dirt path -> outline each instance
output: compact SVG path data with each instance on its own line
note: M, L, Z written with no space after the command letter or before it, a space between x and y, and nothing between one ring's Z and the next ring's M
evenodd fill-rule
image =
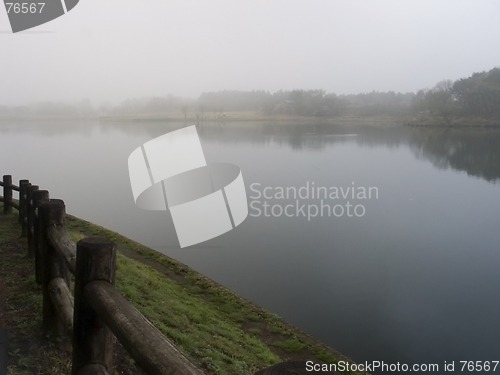
M0 328L6 329L8 336L8 354L7 359L8 369L7 374L47 374L55 375L71 373L71 353L63 341L57 343L43 335L41 329L41 294L38 285L34 282L33 259L27 257L27 242L25 238L20 238L20 228L16 215L5 215L0 204Z
M6 335L6 331L7 325L6 327L5 310L5 301L7 296L5 289L5 280L2 274L0 274L0 374L3 374L6 370L7 350Z
M0 329L4 329L7 327L6 304L9 295L8 286L8 279L6 276L6 262L4 257L7 255L7 252L15 251L15 247L12 243L10 238L6 238L2 236L4 238L0 238L0 262L3 264L0 264ZM9 218L5 216L0 214L0 228L4 230L9 230Z
M6 298L5 285L5 281L1 274L0 277L0 330L4 328L5 328L6 324L4 314L4 307Z
M27 242L25 238L20 238L20 228L15 215L3 215L0 210L0 329L4 324L8 329L10 338L8 363L10 367L8 374L38 374L63 375L71 372L71 345L41 334L41 316L40 312L42 303L40 289L34 280L33 259L27 257ZM314 339L272 316L265 315L264 311L236 296L228 300L232 301L236 298L241 304L225 304L221 302L228 291L200 275L195 274L185 266L149 250L137 249L139 244L101 228L96 231L80 220L73 224L71 229L82 235L102 235L117 240L119 252L124 255L150 267L182 285L192 293L206 300L207 304L221 304L218 308L223 313L230 314L236 305L249 314L238 320L239 327L246 331L253 331L261 341L274 349L281 358L288 360L299 360L303 358L315 358L319 350L329 354L332 352ZM118 344L115 350L115 370L117 374L137 375L143 373L134 366L130 356ZM289 332L294 332L301 337L301 348L277 347L276 342L288 345L296 344L297 340L291 340ZM70 223L74 220L68 217ZM336 358L343 358L336 354Z

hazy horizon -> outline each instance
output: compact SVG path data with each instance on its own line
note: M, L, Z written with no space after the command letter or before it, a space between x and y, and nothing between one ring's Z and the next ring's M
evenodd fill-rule
M272 2L258 1L231 2L227 0L218 0L208 3L191 0L166 2L158 0L142 3L125 0L110 0L105 3L94 0L83 0L69 13L53 21L25 32L11 34L6 12L0 11L0 38L2 50L0 105L20 105L45 101L74 102L89 98L93 104L108 102L117 103L127 99L172 95L195 99L203 92L227 90L258 90L271 91L301 89L320 89L341 95L375 91L415 92L432 86L444 79L454 80L500 66L500 22L500 2L463 0L423 1L419 0L341 1L316 0L312 2L276 0Z

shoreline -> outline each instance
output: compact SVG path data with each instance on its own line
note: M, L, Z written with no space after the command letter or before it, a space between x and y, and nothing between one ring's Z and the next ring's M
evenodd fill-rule
M168 256L117 233L95 224L68 214L67 219L68 229L86 235L97 235L109 238L117 243L119 253L132 260L150 268L180 285L189 295L193 295L197 298L202 298L207 308L216 308L222 316L226 313L233 315L229 324L250 333L252 337L268 347L281 361L294 360L301 360L305 361L313 358L320 362L333 363L340 361L354 362L354 361L273 313L238 295L234 292L192 269L188 266ZM275 362L262 365L260 369L276 363ZM146 311L142 311L147 318L151 318ZM140 302L137 307L141 310ZM153 317L152 322L156 325Z
M128 299L187 356L208 374L252 375L257 371L285 361L314 361L320 363L355 362L272 313L260 307L177 261L115 232L68 214L66 222L68 232L73 241L92 235L103 236L117 242L118 250L116 287ZM19 347L19 354L8 359L11 366L17 366L16 361L27 361L38 367L41 360L29 352L23 353L29 341L23 343L22 337L41 336L39 291L34 284L34 272L32 260L23 255L25 259L23 274L30 274L29 278L16 279L19 272L10 274L9 281L12 285L31 284L23 299L24 308L30 315L30 333L25 326L16 326L17 320L11 318L12 313L8 312L6 325L13 336L12 343ZM0 249L0 260L7 265L22 255L4 250L15 247L23 254L26 250L25 238L18 237L17 215L0 215ZM42 353L46 346L54 347L56 338L36 340ZM122 353L117 360L117 364L130 362L128 355ZM57 350L48 360L60 361L68 365L67 359L57 358ZM130 363L128 374L137 374ZM0 292L10 292L1 288ZM27 285L22 288L27 290Z
M103 124L110 123L139 123L156 122L179 123L202 125L243 126L248 123L276 123L276 125L301 125L316 124L350 126L348 125L431 127L440 128L500 128L500 119L473 117L452 117L445 119L441 116L427 114L383 115L344 115L325 117L286 115L267 115L256 112L228 112L221 115L211 113L200 116L187 116L174 112L169 113L118 115L110 115L83 117L61 116L34 116L0 117L0 126L5 123L56 122L73 121L96 121Z

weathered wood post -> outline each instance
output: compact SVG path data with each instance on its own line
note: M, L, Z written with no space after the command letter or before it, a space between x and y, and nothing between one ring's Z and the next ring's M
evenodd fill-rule
M77 242L77 253L75 279L75 304L73 338L73 354L72 375L88 373L88 365L100 364L103 370L112 371L113 345L113 335L103 321L91 307L84 295L85 286L95 280L106 281L114 285L116 264L116 244L112 241L98 237L87 237Z
M4 213L9 215L12 211L12 176L10 175L3 175L3 186L4 190L3 194L4 202Z
M41 232L39 229L39 207L42 202L49 200L49 192L46 190L38 190L33 192L32 199L33 197L33 202L34 220L33 218L34 226L34 243L35 265L35 269L36 281L38 285L42 284L41 254L40 253Z
M26 207L24 202L26 197L24 194L25 185L29 185L30 184L29 180L19 180L19 222L22 226L24 219L26 215Z
M39 186L35 185L30 185L26 191L27 195L26 200L26 208L27 230L28 254L28 256L33 257L34 255L34 215L33 196L33 192L39 190Z
M69 273L64 259L58 257L56 252L48 239L47 228L55 226L65 226L65 206L62 200L55 199L42 202L39 206L39 230L41 233L41 240L39 244L41 257L41 266L43 305L42 325L45 332L55 331L59 328L55 312L50 299L49 286L50 281L54 278L59 277L65 280L69 286Z
M21 224L21 231L22 229L21 235L22 237L26 236L26 190L29 185L30 185L29 180L20 180L19 183L19 221Z

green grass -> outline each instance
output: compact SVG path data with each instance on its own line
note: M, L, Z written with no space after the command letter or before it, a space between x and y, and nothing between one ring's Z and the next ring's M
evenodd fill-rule
M43 337L41 329L42 296L34 278L33 260L27 257L26 239L19 240L20 228L15 214L7 215L0 213L0 282L1 294L0 298L4 298L3 313L4 321L9 335L8 356L8 375L22 375L45 374L58 375L69 374L71 370L71 355L64 343L58 339ZM3 212L3 207L0 203L0 212Z
M178 346L184 353L207 372L215 374L252 374L257 370L288 359L317 360L330 363L346 358L290 325L277 316L254 305L175 260L109 230L85 221L68 216L68 227L72 232L89 235L98 235L113 239L127 256L118 254L117 267L116 286L153 324ZM142 263L153 262L154 268ZM129 258L136 257L139 261Z
M305 344L296 338L291 338L293 339L289 339L275 342L274 345L288 352L297 352L303 349L305 345L303 345Z
M234 322L233 316L220 310L216 304L208 304L204 299L192 294L183 286L176 283L157 271L121 255L117 260L117 276L116 283L117 287L129 300L133 301L141 312L158 328L178 345L180 349L190 357L197 358L198 363L207 370L215 370L220 374L252 374L259 368L279 361L279 357L274 353L261 341Z
M117 243L119 251L117 259L116 288L130 301L191 360L208 374L246 375L273 364L290 359L324 361L330 363L346 358L288 324L278 317L254 305L192 270L187 266L109 230L67 215L67 229L74 242L88 235L99 235L112 239ZM57 374L70 373L70 356L67 352L59 350L61 345L54 337L41 337L41 293L34 280L33 260L26 257L26 239L19 239L20 230L16 215L6 216L0 213L0 267L6 280L15 284L14 293L8 301L11 309L9 325L17 332L10 354L10 374ZM120 354L128 358L118 358L118 363L126 363L121 373L128 374L136 373L127 354ZM29 341L39 343L37 351L30 347ZM7 250L17 246L17 252Z

